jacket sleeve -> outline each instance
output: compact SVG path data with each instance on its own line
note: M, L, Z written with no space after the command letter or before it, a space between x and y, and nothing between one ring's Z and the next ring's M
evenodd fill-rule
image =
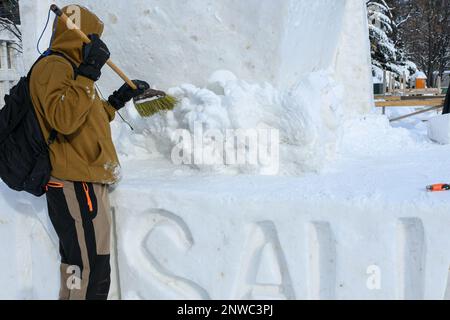
M48 62L37 78L39 88L43 88L37 93L43 107L43 113L50 126L58 132L65 135L69 135L75 133L85 122L95 98L95 92L94 81L82 76L78 76L76 80L73 79L73 68L65 61L55 59Z
M106 112L109 118L110 123L111 122L115 119L116 113L116 109L107 101L103 100L103 105Z

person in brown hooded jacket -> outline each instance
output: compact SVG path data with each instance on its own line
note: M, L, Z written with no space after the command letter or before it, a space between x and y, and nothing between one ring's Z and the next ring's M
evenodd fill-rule
M111 55L106 45L100 38L103 32L104 25L97 16L85 8L73 5L65 7L63 11L69 15L76 11L79 15L78 19L79 28L92 39L90 44L84 44L75 31L71 30L59 19L55 20L51 45L44 58L40 59L34 67L30 79L30 93L40 126L45 137L49 137L53 129L57 134L56 139L50 146L50 158L52 166L52 177L47 187L47 199L49 215L60 241L61 267L61 280L60 299L107 299L110 285L110 206L108 198L108 185L116 183L118 178L119 162L111 136L110 122L114 119L116 112L125 106L126 102L141 94L150 87L146 82L134 80L139 89L135 90L125 84L105 101L100 98L94 84L101 77L101 70Z

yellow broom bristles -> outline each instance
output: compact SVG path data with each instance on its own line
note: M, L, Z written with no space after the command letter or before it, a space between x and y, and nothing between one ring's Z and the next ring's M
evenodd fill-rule
M176 98L172 96L166 95L166 96L159 98L151 100L139 102L140 101L135 101L135 106L137 110L141 117L150 117L162 111L166 111L173 110L178 102Z

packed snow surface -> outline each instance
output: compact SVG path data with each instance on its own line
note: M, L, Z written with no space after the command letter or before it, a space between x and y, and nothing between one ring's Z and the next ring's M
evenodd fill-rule
M213 158L212 165L202 163L194 167L202 171L234 173L264 173L267 166L263 163L228 165L224 160L226 154L240 147L232 138L227 139L227 130L248 130L256 133L261 132L265 134L276 133L275 139L269 141L269 146L265 145L266 139L258 139L258 149L265 149L269 155L276 154L279 142L280 173L271 171L271 174L296 174L307 171L322 169L326 163L334 158L337 144L341 135L340 128L343 122L342 107L342 89L327 72L316 72L305 77L290 91L279 91L268 83L256 84L237 79L230 71L218 71L211 76L207 84L201 88L187 83L168 91L180 101L173 112L162 113L153 117L144 119L140 118L132 106L127 109L127 118L131 119L135 132L131 136L128 127L116 123L116 140L124 155L130 157L143 157L142 151L152 155L160 155L168 161L172 161L174 147L180 143L176 130L183 130L194 137L198 128L202 130L203 158ZM180 149L191 159L193 143L190 138ZM224 146L207 136L208 131L223 138L226 152L219 152ZM139 154L133 146L137 143L136 136L145 143ZM249 143L241 140L244 147L248 147ZM194 161L189 163L195 165Z

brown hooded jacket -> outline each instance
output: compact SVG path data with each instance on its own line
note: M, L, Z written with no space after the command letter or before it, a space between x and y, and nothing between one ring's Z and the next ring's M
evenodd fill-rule
M116 110L110 105L99 97L93 81L80 75L75 80L73 69L69 61L59 56L51 55L38 62L34 68L30 80L30 91L33 103L44 137L49 137L51 130L55 129L58 133L57 139L50 147L50 157L53 169L52 176L63 180L110 184L114 183L118 180L119 162L111 136L110 122L114 119ZM82 51L83 43L73 30L69 30L59 18L55 25L51 50L63 54L78 66L82 61ZM81 30L86 34L97 34L101 36L104 26L100 19L85 8L76 6L80 9L80 18ZM62 9L69 15L73 12L73 7L69 6Z

